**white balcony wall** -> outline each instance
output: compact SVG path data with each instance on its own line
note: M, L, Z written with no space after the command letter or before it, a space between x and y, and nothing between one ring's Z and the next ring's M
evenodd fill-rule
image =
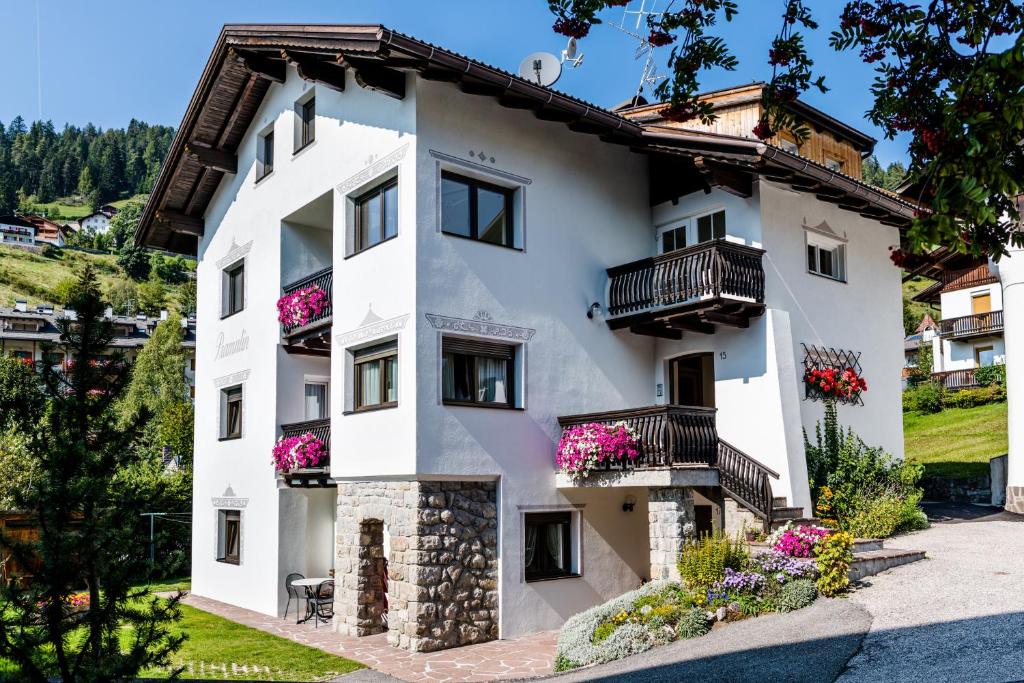
M990 295L991 311L1003 310L1002 299L1002 289L998 283L976 286L942 293L940 297L941 315L943 320L972 315L972 299L977 296L986 294Z

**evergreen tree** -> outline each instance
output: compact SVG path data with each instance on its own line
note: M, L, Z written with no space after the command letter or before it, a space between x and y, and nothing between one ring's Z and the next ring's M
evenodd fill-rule
M112 245L115 250L120 250L125 247L133 244L134 235L140 219L144 205L139 202L128 202L110 221L109 231L112 239Z
M129 244L122 248L117 258L117 263L124 271L127 276L138 282L144 281L149 276L150 266L149 256L144 248Z
M159 418L170 406L189 401L189 389L184 373L187 360L182 344L184 335L180 316L172 312L166 320L161 321L136 358L131 380L120 406L122 416L129 419L139 412L146 411Z
M133 679L144 668L165 665L184 639L169 629L180 616L178 598L160 599L134 586L152 574L145 549L147 534L137 515L149 506L152 493L120 482L119 473L130 470L141 459L131 440L149 417L143 412L126 424L114 411L128 383L130 367L119 358L107 359L104 355L114 334L112 323L103 317L104 306L93 271L84 270L73 303L77 319L59 321L61 342L74 361L64 368L39 367L47 406L25 420L26 450L36 469L32 488L17 492L17 506L35 515L41 532L38 542L5 541L16 561L34 568L31 583L7 582L0 587L0 657L16 667L18 680L43 682L57 678L65 682ZM69 598L85 588L89 608L82 613L69 608Z

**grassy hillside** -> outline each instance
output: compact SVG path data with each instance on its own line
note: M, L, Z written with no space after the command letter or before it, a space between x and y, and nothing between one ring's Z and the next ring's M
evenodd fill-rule
M912 333L926 313L929 313L936 321L941 317L937 307L912 301L911 298L934 282L924 277L917 277L903 283L904 316L908 334Z
M954 478L987 474L989 458L1007 453L1007 404L1003 402L966 409L946 409L939 413L928 415L908 413L904 415L904 428L906 455L908 460L925 464L926 474Z
M35 204L35 211L45 212L49 215L53 215L54 211L58 211L63 220L76 220L90 214L91 210L84 197L64 197L48 204ZM149 196L145 194L140 194L129 198L115 201L109 203L119 209L131 201L146 202Z

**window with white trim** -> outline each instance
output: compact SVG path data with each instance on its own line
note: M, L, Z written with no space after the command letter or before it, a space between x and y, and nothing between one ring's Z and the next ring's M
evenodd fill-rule
M326 419L329 415L329 389L327 380L318 380L306 379L304 385L304 420L311 420Z
M723 239L726 235L726 215L724 209L720 209L691 217L660 229L658 238L660 253L666 253L680 249L687 246L716 239Z
M807 266L808 272L817 275L846 283L846 245L841 241L807 231L806 236Z
M217 539L217 561L236 565L240 564L241 528L241 510L222 509L217 511L218 516Z

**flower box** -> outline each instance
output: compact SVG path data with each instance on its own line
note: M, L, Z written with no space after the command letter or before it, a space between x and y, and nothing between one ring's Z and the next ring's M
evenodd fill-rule
M329 459L329 453L323 441L307 431L306 433L296 436L280 437L273 447L273 463L277 472L288 472L303 469L312 469L326 466Z
M822 368L812 367L805 371L804 380L807 390L808 398L852 404L862 404L861 395L868 390L866 382L852 367L841 371L833 367L826 367Z
M557 448L556 463L560 470L568 475L580 477L585 476L593 469L608 464L626 464L636 459L639 454L637 433L623 421L610 424L591 422L565 428Z
M317 318L329 306L329 298L326 292L318 286L314 284L284 295L277 301L278 317L279 322L288 329L305 326Z

